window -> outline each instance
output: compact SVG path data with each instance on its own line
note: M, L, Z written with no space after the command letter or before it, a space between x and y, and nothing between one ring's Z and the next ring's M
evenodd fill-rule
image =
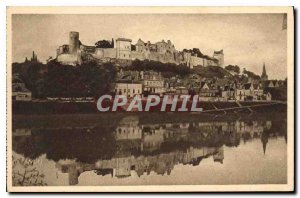
M133 93L135 93L135 89L133 89Z

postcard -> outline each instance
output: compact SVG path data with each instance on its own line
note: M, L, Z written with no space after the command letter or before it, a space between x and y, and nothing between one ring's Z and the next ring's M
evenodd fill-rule
M7 191L12 192L223 192L294 191L294 7L7 7Z

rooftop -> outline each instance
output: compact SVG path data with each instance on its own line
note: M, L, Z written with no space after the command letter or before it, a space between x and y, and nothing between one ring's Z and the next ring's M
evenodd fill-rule
M131 39L123 38L119 38L115 40L118 41L123 41L132 42L132 40Z

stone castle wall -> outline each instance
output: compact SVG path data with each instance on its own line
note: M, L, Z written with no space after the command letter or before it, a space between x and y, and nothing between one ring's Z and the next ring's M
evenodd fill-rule
M116 48L96 48L95 50L95 54L94 52L93 56L98 59L107 58L117 58L117 53Z
M117 39L116 48L96 48L95 46L91 46L79 45L79 33L74 32L70 32L69 38L69 45L64 45L60 46L57 50L57 60L64 64L68 64L72 63L72 65L80 64L80 58L76 57L82 55L86 56L87 55L96 59L101 60L101 59L106 60L110 59L125 60L131 61L136 59L141 60L149 60L156 61L164 63L184 64L191 68L198 66L222 66L224 62L224 57L223 50L219 51L215 51L213 57L206 56L200 57L189 51L185 51L181 52L176 50L174 45L169 40L166 42L163 40L152 45L149 41L146 43L139 39L137 43L134 45L131 44L131 40L122 38Z
M69 65L73 65L74 66L78 64L82 64L81 63L80 57L76 54L61 54L57 57L57 61L63 64Z

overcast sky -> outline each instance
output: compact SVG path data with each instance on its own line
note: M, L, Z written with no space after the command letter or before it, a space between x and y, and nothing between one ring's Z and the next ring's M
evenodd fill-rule
M150 41L154 43L163 39L170 40L175 46L177 50L181 50L185 48L198 48L205 54L212 56L214 50L218 50L223 49L225 56L225 65L231 64L240 66L261 75L263 62L265 62L267 71L269 78L273 78L284 79L287 74L287 31L282 29L283 14L157 14L153 15L147 14L141 14L81 15L50 15L41 14L37 15L13 15L12 21L13 39L13 54L12 52L13 62L20 62L24 61L25 57L30 57L33 50L38 54L38 58L43 62L51 56L55 58L56 50L60 44L68 44L68 32L77 30L80 34L80 39L83 44L92 45L98 40L122 37L129 38L133 40L134 45L140 37L143 41Z

